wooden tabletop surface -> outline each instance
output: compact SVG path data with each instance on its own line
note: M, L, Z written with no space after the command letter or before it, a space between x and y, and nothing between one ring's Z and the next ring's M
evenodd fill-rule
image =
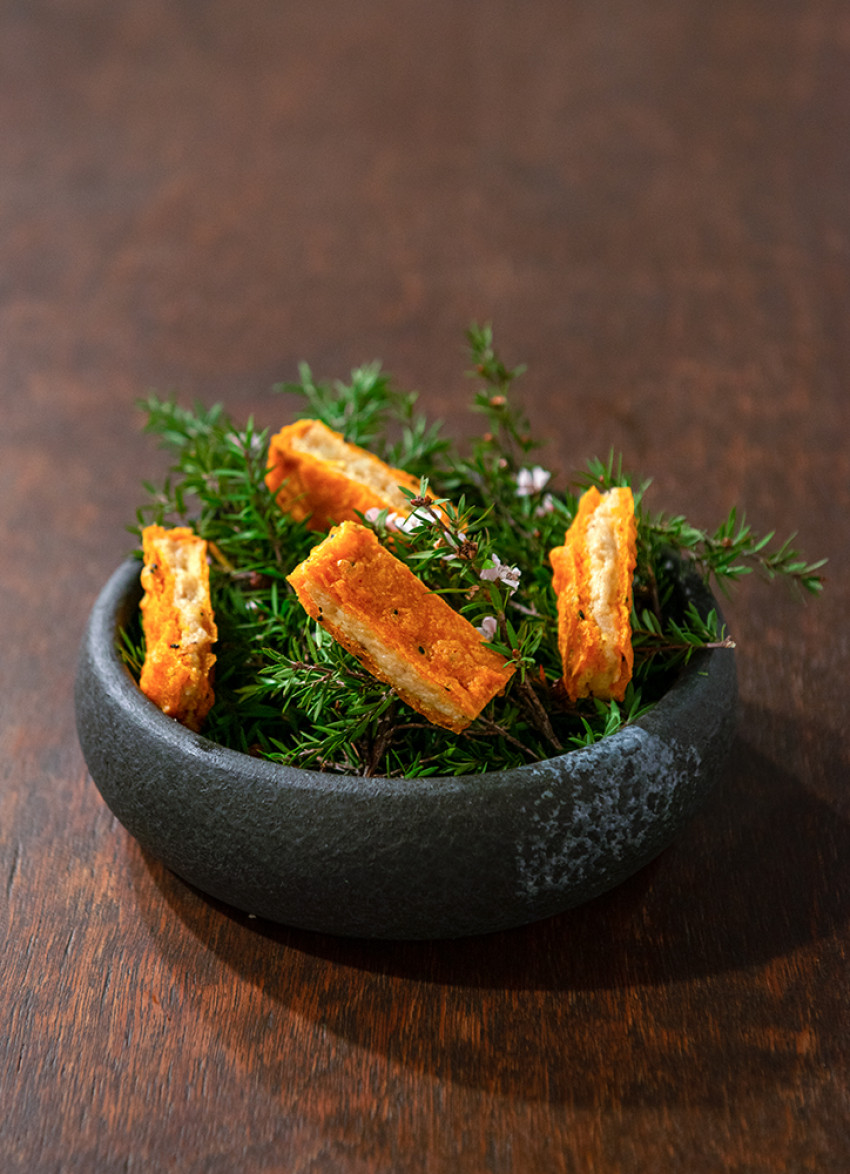
M850 894L847 705L850 467L850 21L840 0L674 0L295 3L224 0L14 0L0 8L0 453L0 1166L5 1174L148 1172L322 1174L846 1171L850 1166L847 946ZM651 483L652 506L713 527L736 502L759 531L795 532L807 556L830 558L823 597L802 603L783 587L748 580L726 607L738 657L742 718L726 775L679 840L636 877L586 906L513 932L443 944L368 944L255 923L193 891L142 851L101 801L77 746L72 697L77 646L96 593L128 549L142 480L162 474L165 458L143 434L136 401L151 388L280 425L273 383L295 377L299 359L330 379L376 357L459 437L473 433L462 333L471 321L492 320L505 359L528 364L523 401L550 466L569 476L612 449Z

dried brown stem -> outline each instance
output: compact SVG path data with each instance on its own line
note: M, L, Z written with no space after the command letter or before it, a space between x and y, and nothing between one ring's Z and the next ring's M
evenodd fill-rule
M530 682L526 676L520 683L518 687L520 696L524 703L533 723L553 750L559 753L563 751L563 746L557 737L553 728L548 714L537 696Z
M394 724L394 719L396 711L396 704L394 701L380 718L375 736L372 742L366 764L363 771L364 777L374 777L398 729Z

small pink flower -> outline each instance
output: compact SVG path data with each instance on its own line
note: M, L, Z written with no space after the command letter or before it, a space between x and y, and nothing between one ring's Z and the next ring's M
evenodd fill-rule
M506 585L511 593L515 592L519 584L521 573L519 567L511 567L501 562L497 555L493 554L491 558L493 565L480 570L480 579L487 581L499 581Z
M409 515L404 515L393 512L386 513L385 525L387 532L399 532L410 533L422 525L425 519L418 516L415 511ZM364 519L375 525L383 511L378 507L371 507L364 512Z
M551 473L540 466L536 466L532 469L521 468L516 476L517 489L516 496L532 496L540 492L546 485L551 477Z
M555 507L553 495L548 493L543 496L542 502L536 508L534 512L536 517L542 517L550 513L554 512Z
M403 515L395 514L391 515L396 529L406 533L411 533L426 523L428 519L419 515L417 511L413 511L410 515Z
M496 617L489 615L483 618L482 624L475 629L482 637L486 641L491 641L496 634L498 627Z

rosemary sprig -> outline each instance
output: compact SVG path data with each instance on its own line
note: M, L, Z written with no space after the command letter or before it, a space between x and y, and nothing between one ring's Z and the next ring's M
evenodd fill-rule
M390 775L464 774L515 766L596 741L635 720L663 693L684 662L703 649L733 646L715 611L703 617L682 589L682 566L726 589L754 568L815 595L821 588L820 562L807 563L791 543L758 536L735 510L712 532L697 529L681 517L649 514L644 505L648 483L635 483L617 456L591 461L575 488L556 488L550 471L528 460L537 445L514 395L521 367L507 368L494 348L492 327L472 325L466 334L476 387L471 407L486 418L486 431L464 451L442 436L440 426L418 412L416 394L398 391L377 363L355 369L348 382L319 383L305 364L299 368L300 381L278 386L303 398L304 412L421 479L407 519L371 510L364 520L420 578L479 629L488 644L517 665L509 685L460 736L428 724L307 618L285 578L322 537L282 512L264 482L268 433L232 422L221 406L187 408L152 395L142 402L147 429L172 453L173 465L161 485L146 484L147 502L138 510L135 533L148 523L189 524L209 542L213 599L219 631L215 703L204 732L232 748L315 770ZM623 702L567 702L559 686L561 671L548 551L563 542L582 488L594 483L602 491L630 482L638 508L638 561L632 622L636 672ZM122 656L137 674L145 653L139 624L121 633Z

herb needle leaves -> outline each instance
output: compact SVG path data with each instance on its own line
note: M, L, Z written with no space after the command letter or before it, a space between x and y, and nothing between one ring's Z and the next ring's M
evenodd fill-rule
M712 533L693 527L683 517L648 514L643 503L648 484L634 484L617 457L591 461L573 488L555 488L552 474L529 456L538 447L514 392L523 367L506 368L494 347L492 327L471 325L466 336L476 386L471 406L487 423L482 435L461 451L418 411L416 394L398 391L377 362L354 370L348 382L319 383L302 363L298 381L277 388L302 397L304 411L390 463L421 478L418 494L410 494L407 521L373 510L363 519L422 580L477 627L488 644L517 665L506 690L459 736L427 723L306 616L285 578L323 537L283 512L265 483L268 432L234 422L220 405L188 409L152 394L140 403L148 431L172 454L172 465L161 485L144 484L147 501L138 509L134 534L150 523L190 526L209 543L212 598L219 630L214 706L207 720L205 736L234 749L312 770L388 776L461 775L516 766L589 744L635 720L662 694L682 665L702 649L733 646L715 611L704 617L681 593L682 566L726 589L754 569L771 579L785 579L802 592L819 593L821 562L807 563L789 541L773 545L773 534L760 538L735 510ZM571 706L559 688L556 606L547 553L562 542L584 487L605 489L632 483L638 520L638 552L632 620L635 673L623 703L586 700ZM137 676L145 654L139 621L121 633L119 652Z

